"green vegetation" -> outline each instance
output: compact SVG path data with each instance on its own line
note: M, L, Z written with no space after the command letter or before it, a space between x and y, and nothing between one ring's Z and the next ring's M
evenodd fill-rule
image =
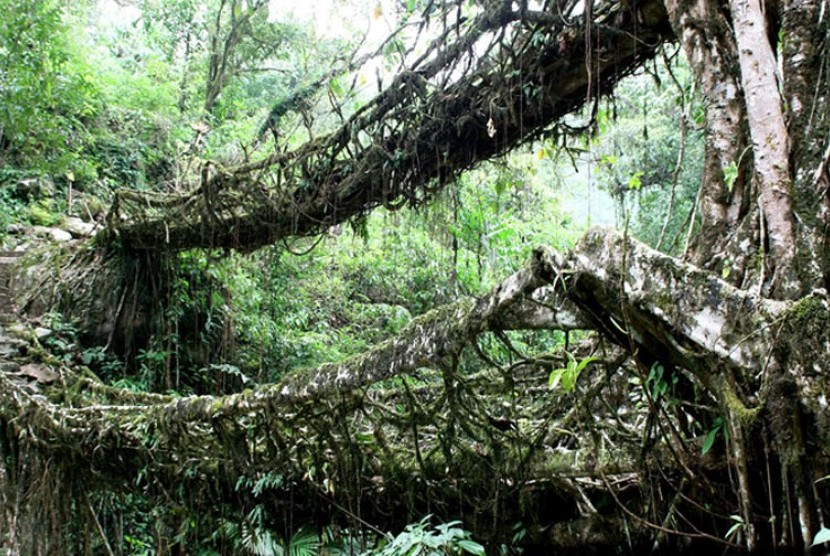
M655 64L654 69L636 79L625 80L616 90L615 95L597 115L597 135L590 150L594 158L591 167L599 185L612 195L625 219L631 216L630 227L633 235L654 246L658 244L667 252L682 252L692 213L702 172L704 107L700 98L694 94L691 75L685 64L676 61L669 64Z
M470 533L458 527L461 522L451 522L438 525L433 529L429 527L430 516L428 516L416 523L408 525L406 529L381 548L363 554L367 556L431 556L471 554L475 556L483 556L485 552L484 547L470 539Z

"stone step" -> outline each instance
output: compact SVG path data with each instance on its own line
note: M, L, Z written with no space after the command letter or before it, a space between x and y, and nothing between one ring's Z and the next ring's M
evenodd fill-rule
M19 371L20 366L18 363L11 361L0 361L0 372L7 373L15 373Z
M12 273L13 266L25 253L21 251L0 251L0 312L5 311L4 300L10 297Z
M18 260L21 257L26 253L22 251L0 251L0 269L4 266L9 266L15 264Z
M20 251L0 250L0 324L5 324L12 323L18 320L17 311L12 296L12 289L11 285L12 277L12 268L26 252ZM17 347L12 343L0 342L0 357L12 355L17 352Z

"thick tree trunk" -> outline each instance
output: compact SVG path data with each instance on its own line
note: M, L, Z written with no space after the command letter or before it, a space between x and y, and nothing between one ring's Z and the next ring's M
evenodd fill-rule
M815 245L824 243L810 223L818 213L815 193L810 194L812 208L796 224L794 174L790 161L794 152L800 152L812 139L800 135L814 116L805 117L803 85L816 79L798 60L805 60L815 49L805 45L805 34L798 35L787 51L796 58L789 58L790 88L800 90L801 99L795 99L789 126L784 113L776 52L772 41L776 41L780 15L774 6L764 13L759 3L733 1L729 5L713 0L686 1L670 0L665 3L673 26L682 44L706 99L706 156L699 196L701 231L693 247L692 260L713 270L721 271L732 284L762 288L769 296L795 298L821 284L820 263L815 262ZM802 23L811 16L791 16ZM792 138L790 127L799 134Z
M821 191L815 187L815 173L817 162L822 160L827 142L828 119L827 95L822 92L827 87L828 73L827 45L828 24L827 7L819 0L788 0L780 6L780 30L783 40L780 45L782 65L782 93L787 102L787 113L789 136L794 139L792 145L793 153L796 209L801 218L811 226L816 225L816 207L821 198Z
M806 0L785 1L781 7L781 34L783 39L780 46L783 78L782 91L787 103L787 122L792 145L792 155L794 186L794 207L800 228L800 236L808 239L800 248L799 266L818 267L814 272L823 275L823 287L830 287L830 245L828 241L830 226L830 176L827 172L830 164L830 111L826 92L830 75L830 57L827 52L830 45L830 21L825 3Z
M569 297L588 313L607 316L606 332L637 355L647 369L657 360L691 373L719 404L733 431L731 443L745 528L747 550L757 548L753 528L760 529L757 518L750 523L751 508L792 487L797 509L785 508L779 517L800 525L802 547L810 546L815 529L815 505L812 484L821 477L828 463L808 446L826 446L830 439L830 421L827 416L827 368L823 354L830 345L829 303L823 291L795 302L772 301L733 287L710 274L690 266L681 265L634 242L628 242L617 234L592 232L576 251L579 255L568 268L576 270ZM770 430L778 445L775 455L788 481L783 485L759 487L751 477L747 460L760 461L761 430Z
M790 141L776 75L777 65L768 36L765 15L758 0L731 0L730 5L739 56L748 125L754 154L755 174L759 191L758 197L766 232L762 240L769 244L769 262L764 263L775 273L770 279L770 285L780 296L795 298L801 294L801 284L794 267L797 245L792 201L793 189L789 163Z
M728 255L726 248L730 231L736 229L753 207L753 195L751 179L752 156L747 154L746 112L741 85L735 44L723 6L715 0L667 0L665 4L675 33L683 47L706 103L706 135L704 168L698 199L701 224L694 245L693 262L719 271ZM746 256L731 262L735 273L729 278L732 283L742 282ZM732 184L727 184L724 173L731 164L737 166L737 174ZM743 235L752 235L752 230L746 230Z

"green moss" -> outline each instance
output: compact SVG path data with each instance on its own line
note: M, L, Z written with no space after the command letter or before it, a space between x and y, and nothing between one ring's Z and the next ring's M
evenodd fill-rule
M798 328L805 326L812 326L817 323L825 328L830 316L824 302L820 297L810 295L803 298L792 305L787 312L786 318L791 326Z
M753 408L748 408L737 396L731 385L724 381L723 394L723 401L729 411L736 415L743 428L749 430L758 416L762 407L761 405Z
M593 252L597 252L602 249L606 230L602 228L591 228L583 237L575 248L575 251ZM625 248L622 244L622 237L614 238L619 244L620 249Z
M820 297L810 295L796 302L788 309L784 316L785 324L781 337L780 346L788 350L789 356L801 359L808 358L813 354L822 352L830 334L830 313L824 300Z
M31 222L36 225L47 226L51 226L57 223L61 217L59 213L53 209L47 201L38 201L40 202L30 204L28 208L28 215Z
M657 291L655 295L654 302L657 307L667 315L673 315L677 309L677 302L674 294L671 289L665 288Z

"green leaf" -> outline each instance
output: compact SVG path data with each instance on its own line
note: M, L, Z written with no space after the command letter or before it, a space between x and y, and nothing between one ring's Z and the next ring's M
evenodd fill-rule
M599 358L591 356L580 361L576 368L576 373L580 373L583 370L590 364L596 361L599 361Z
M319 536L315 533L309 530L299 529L291 538L289 544L289 556L315 556L318 552L320 541Z
M829 542L830 542L830 530L826 527L822 527L820 531L815 535L812 546L815 546Z
M706 436L702 448L702 455L706 455L710 451L714 444L717 437L718 432L720 431L720 427L716 427L709 431Z
M564 368L560 368L552 371L549 376L549 386L551 389L556 388L562 379L562 375L568 370Z
M569 363L568 367L562 375L562 387L565 392L571 392L575 387L576 381L578 374L575 369L576 369L575 365Z
M476 556L484 556L485 550L483 546L471 540L460 540L456 543L461 549L468 553L472 554Z
M731 515L730 518L734 523L727 532L725 536L726 539L729 539L739 531L745 527L745 523L742 517L737 515Z
M568 392L574 390L579 374L590 364L598 360L598 357L588 357L578 362L571 353L565 351L569 359L566 367L553 370L549 376L549 388L555 388L561 384L563 391Z
M731 193L735 182L737 178L738 174L738 167L735 161L733 161L723 169L724 175L724 179L727 190Z
M335 96L339 97L343 97L343 89L341 84L339 80L335 78L330 81L329 85L332 92Z
M664 367L658 362L652 363L647 381L652 381L662 379L664 371Z
M356 433L355 438L359 443L366 444L375 444L375 438L373 434L369 433Z

